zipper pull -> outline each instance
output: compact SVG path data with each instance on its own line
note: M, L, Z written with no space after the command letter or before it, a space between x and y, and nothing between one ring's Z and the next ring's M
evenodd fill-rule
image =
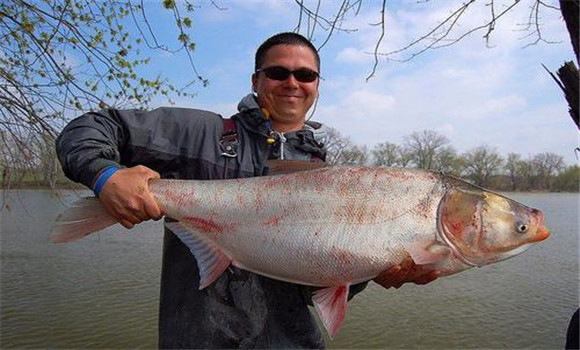
M283 160L284 160L284 144L285 144L287 140L282 132L278 132L276 131L280 141L280 159Z

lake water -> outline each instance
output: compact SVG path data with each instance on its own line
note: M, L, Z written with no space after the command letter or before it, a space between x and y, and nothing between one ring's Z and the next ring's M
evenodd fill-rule
M162 236L160 223L146 223L131 231L118 227L70 244L56 245L49 242L48 235L53 220L66 205L88 192L59 191L55 194L48 191L0 191L4 207L1 212L0 251L0 349L27 348L115 348L157 348L157 318ZM553 236L525 253L507 261L443 278L424 286L406 285L397 290L385 290L373 284L350 303L346 321L340 333L327 345L331 348L432 348L441 349L490 348L563 349L566 327L579 302L579 196L575 194L513 194L507 196L543 211Z

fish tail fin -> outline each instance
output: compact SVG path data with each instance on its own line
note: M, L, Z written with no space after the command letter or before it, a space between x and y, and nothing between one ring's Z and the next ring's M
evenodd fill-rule
M73 205L58 216L52 230L50 240L55 243L64 243L74 241L84 237L94 232L101 230L119 222L113 218L97 198L84 198L75 202Z

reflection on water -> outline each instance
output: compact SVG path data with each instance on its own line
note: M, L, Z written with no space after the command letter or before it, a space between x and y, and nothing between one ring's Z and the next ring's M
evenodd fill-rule
M55 245L48 241L49 226L66 204L87 193L64 191L55 196L47 191L2 191L6 205L1 211L0 260L0 347L4 349L15 348L155 348L157 344L157 315L162 237L160 223L147 223L132 231L117 227L106 230L102 234L69 244ZM350 303L346 321L340 333L328 345L335 348L563 348L565 332L570 316L578 305L579 279L578 256L578 194L509 194L512 198L544 211L547 225L553 233L549 240L510 260L441 279L426 286L407 285L397 290L385 290L373 284Z

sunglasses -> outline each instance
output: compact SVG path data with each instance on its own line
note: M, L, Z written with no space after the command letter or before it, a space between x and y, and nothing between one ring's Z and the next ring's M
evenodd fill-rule
M256 73L263 72L267 78L274 80L280 81L284 81L289 78L292 74L297 81L305 83L309 83L314 81L320 77L319 73L310 69L306 68L302 68L295 70L290 70L286 68L279 66L274 66L255 70Z

